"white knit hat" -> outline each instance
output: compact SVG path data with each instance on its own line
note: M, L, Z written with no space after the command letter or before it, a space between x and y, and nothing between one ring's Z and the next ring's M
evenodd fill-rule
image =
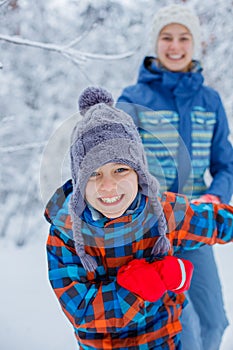
M172 23L177 23L185 26L189 30L192 35L194 44L194 55L193 53L194 58L198 58L200 54L201 34L200 22L196 14L188 7L176 4L174 4L162 8L156 13L153 20L152 31L151 36L152 34L151 42L152 40L153 50L156 49L158 37L161 30L166 26Z

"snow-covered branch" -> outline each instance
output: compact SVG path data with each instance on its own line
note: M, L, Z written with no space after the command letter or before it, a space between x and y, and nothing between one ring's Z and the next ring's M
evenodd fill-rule
M36 148L40 148L45 146L46 144L46 142L36 142L34 143L24 144L20 145L8 146L4 147L0 147L0 153L9 153L19 151L30 149Z
M119 54L110 55L102 54L97 54L86 52L81 51L71 48L74 44L74 39L68 44L64 46L58 45L51 43L45 43L24 39L17 36L11 36L0 34L0 40L12 43L13 44L28 46L47 50L56 52L66 57L71 60L81 64L87 60L118 60L127 58L131 56L136 52L132 51Z
M0 2L0 7L8 3L10 1L8 0L4 0Z
M65 46L63 47L66 49L72 47L76 45L85 39L85 37L89 34L91 30L94 30L97 25L96 23L92 23L88 29L89 30L84 31L81 35L70 42Z

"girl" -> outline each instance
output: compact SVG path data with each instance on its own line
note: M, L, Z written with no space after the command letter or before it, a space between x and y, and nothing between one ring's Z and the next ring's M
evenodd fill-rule
M128 112L132 117L140 132L147 156L150 172L159 180L162 192L166 190L177 193L181 193L198 202L229 203L233 192L233 151L229 139L229 127L223 106L218 93L212 89L203 85L202 67L197 58L200 52L201 31L198 17L187 7L179 5L172 5L160 9L154 17L152 36L154 56L145 57L143 64L140 68L138 80L135 85L125 88L118 100L118 107ZM221 288L212 248L207 246L202 249L188 252L179 251L179 256L191 260L195 267L194 274L189 294L191 301L183 316L183 322L184 330L182 334L184 349L192 350L218 350L224 330L228 324L223 305ZM206 185L205 177L207 169L213 177L210 186Z

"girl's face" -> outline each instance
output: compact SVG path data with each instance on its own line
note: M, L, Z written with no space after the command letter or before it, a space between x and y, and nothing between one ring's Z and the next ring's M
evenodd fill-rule
M192 35L188 29L184 26L179 24L174 23L166 26L162 29L159 35L157 45L157 52L158 58L162 65L167 69L174 72L183 72L188 71L190 64L192 60L194 46L193 41Z
M90 177L87 184L85 193L86 201L105 216L109 218L116 218L121 216L127 209L136 197L138 190L138 178L136 172L130 167L124 164L112 163L108 163L97 169Z

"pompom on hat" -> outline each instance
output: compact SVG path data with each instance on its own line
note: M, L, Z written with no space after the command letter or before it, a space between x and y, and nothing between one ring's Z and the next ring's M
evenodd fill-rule
M158 219L158 228L160 236L155 245L152 251L152 255L164 254L169 250L170 246L168 239L166 238L167 226L164 214L160 203L157 198L159 189L159 185L156 179L149 172L143 146L137 129L132 119L129 115L122 111L113 107L114 101L111 94L107 90L97 87L89 87L84 90L79 99L79 110L83 118L75 127L72 134L70 151L73 191L70 202L70 211L72 223L75 246L76 251L84 268L88 271L94 271L97 266L96 260L85 252L84 241L81 231L81 221L80 217L85 209L86 205L85 198L85 189L89 178L94 171L101 166L110 162L117 163L122 163L127 165L134 169L138 176L139 191L143 194L149 197L151 204Z
M189 30L192 35L194 44L194 58L198 58L200 56L201 38L201 29L199 19L197 15L189 7L176 4L171 5L160 8L154 17L152 26L151 37L151 41L153 46L153 50L157 50L157 45L158 37L162 29L166 26L170 24L175 23L180 24L184 26Z

